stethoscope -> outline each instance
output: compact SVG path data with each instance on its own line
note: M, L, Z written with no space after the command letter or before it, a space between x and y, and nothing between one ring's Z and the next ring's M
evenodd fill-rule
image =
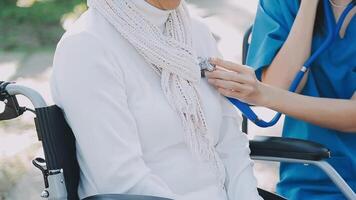
M290 86L289 91L292 92L296 92L297 88L302 80L306 72L310 69L311 65L322 53L328 49L337 38L339 34L341 28L346 18L355 5L354 3L350 3L345 9L341 15L337 23L336 24L334 20L334 16L329 0L324 0L323 5L324 10L326 19L327 26L327 30L328 34L327 37L320 47L316 50L306 62L296 75ZM271 121L265 121L259 118L255 112L251 109L250 105L247 104L237 99L231 98L227 98L231 103L243 113L243 115L258 126L264 128L274 126L279 120L283 113L277 113ZM200 66L202 70L206 70L211 71L215 69L215 66L211 66L207 60L200 60Z

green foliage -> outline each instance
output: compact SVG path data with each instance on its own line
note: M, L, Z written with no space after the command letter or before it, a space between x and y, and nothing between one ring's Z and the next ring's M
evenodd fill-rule
M63 33L64 31L60 23L64 15L73 11L74 7L80 4L84 4L86 0L28 0L30 7L19 7L16 0L0 0L0 50L7 50L28 49L48 47L53 47Z

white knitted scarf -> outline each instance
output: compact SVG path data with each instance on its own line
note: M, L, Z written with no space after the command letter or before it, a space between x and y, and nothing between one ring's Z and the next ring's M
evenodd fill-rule
M184 129L185 141L195 155L203 160L212 162L215 169L222 184L225 179L225 170L214 147L212 136L208 134L208 130L197 86L201 78L200 67L195 53L192 46L191 22L189 13L184 2L175 10L171 12L165 26L163 34L161 29L146 19L131 0L88 0L88 6L95 9L108 21L114 26L117 30L145 59L161 77L161 86L164 93L170 104L176 111L181 119Z

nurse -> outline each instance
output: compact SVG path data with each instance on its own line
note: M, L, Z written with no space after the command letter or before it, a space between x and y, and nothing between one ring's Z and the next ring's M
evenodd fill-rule
M215 71L207 74L209 81L225 96L236 98L248 103L266 107L287 114L284 125L283 136L304 139L320 143L331 149L332 157L328 161L341 175L355 192L356 189L356 35L356 27L355 8L348 16L337 39L330 48L319 57L305 76L297 91L301 94L286 92L296 73L313 52L319 47L327 35L324 24L322 5L324 1L312 0L261 0L259 4L250 47L247 62L252 68L213 58L212 63L222 67ZM282 164L280 168L280 181L277 186L277 191L291 200L310 199L336 200L344 198L339 190L323 172L314 166L304 166L300 164ZM347 5L356 0L329 0L337 21Z

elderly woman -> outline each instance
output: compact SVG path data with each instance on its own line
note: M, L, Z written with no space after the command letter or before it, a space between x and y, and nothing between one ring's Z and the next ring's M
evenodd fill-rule
M79 192L81 198L95 194L118 193L150 195L175 199L214 200L246 200L259 199L252 170L247 137L239 131L241 121L233 107L204 80L200 76L198 57L209 57L218 55L214 39L207 28L201 23L190 18L184 2L179 0L160 1L140 0L88 0L89 9L63 37L58 45L55 56L52 83L52 91L54 100L64 111L77 140L77 155L81 169Z

